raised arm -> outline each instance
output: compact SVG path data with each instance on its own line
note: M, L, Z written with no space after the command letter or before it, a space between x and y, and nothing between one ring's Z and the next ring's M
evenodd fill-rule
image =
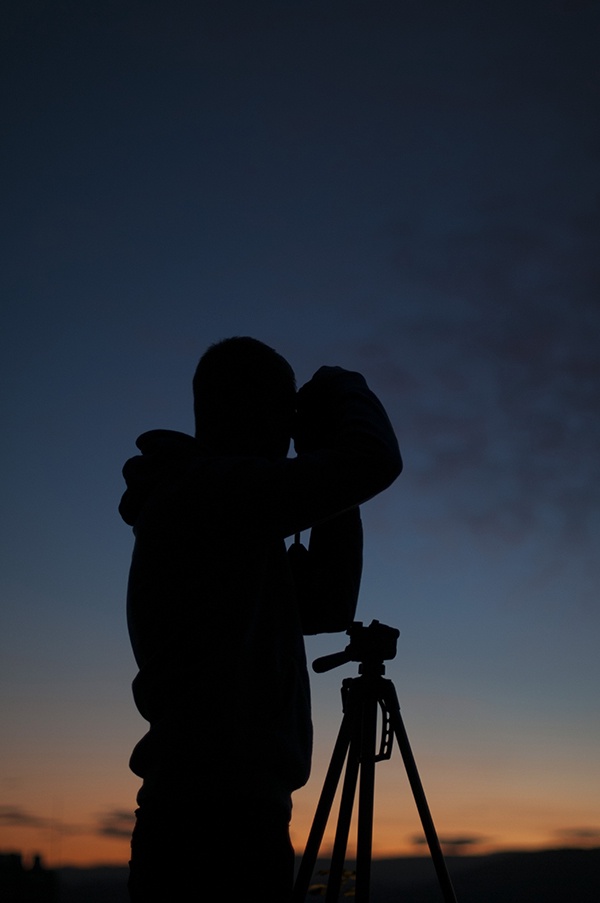
M311 470L315 487L304 486L304 503L320 509L325 518L313 520L308 550L295 541L287 553L296 585L304 634L345 631L355 618L362 568L362 524L358 505L388 486L400 472L402 464L395 434L385 411L360 374L336 368L322 367L298 394L298 411L294 446L298 454L297 464L302 483ZM338 509L327 517L328 505ZM344 507L344 501L355 503L348 507ZM315 488L319 497L315 502Z
M304 635L328 632L341 632L347 630L353 621L357 607L362 570L363 533L359 507L357 506L312 528L308 550L301 544L298 537L288 549L288 556L297 592L297 597Z

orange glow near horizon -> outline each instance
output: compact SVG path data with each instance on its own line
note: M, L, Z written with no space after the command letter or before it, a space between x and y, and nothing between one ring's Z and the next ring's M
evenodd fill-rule
M595 748L587 757L579 755L579 768L571 767L572 748L537 745L514 761L495 750L479 749L475 743L455 749L450 731L436 727L429 734L426 722L415 717L410 719L413 749L438 837L446 854L483 854L497 851L600 846L597 799L590 791L590 777L596 770ZM41 749L32 741L27 757L5 756L2 764L4 791L0 806L0 853L20 852L26 864L39 854L47 867L107 865L127 866L139 780L127 770L128 753L141 730L134 718L113 748L107 739L101 757L92 742L67 764L62 740ZM377 763L374 811L373 854L375 858L428 855L424 834L400 754L395 750L390 761ZM290 836L297 854L301 855L310 829L329 762L340 718L324 719L319 710L316 720L316 742L311 781L295 794ZM338 814L339 788L320 849L324 858L332 845ZM349 838L348 858L352 858L356 834L356 810ZM252 813L242 813L251 831ZM544 748L552 752L544 759ZM482 727L476 737L481 743Z
M47 868L78 867L83 868L105 866L126 867L129 859L129 842L128 838L114 839L101 839L89 836L63 838L59 843L40 836L36 837L24 829L2 829L0 833L0 854L17 853L21 855L26 868L30 868L35 856L41 856L43 865ZM441 843L446 856L460 855L483 855L499 852L525 852L570 846L581 848L598 846L598 842L562 843L523 834L496 845L487 843L475 844L464 849ZM403 844L393 833L386 837L376 830L374 838L373 859L383 859L410 856L429 856L428 848L424 842L418 845L406 840ZM292 837L297 856L302 856L305 837L304 831L292 830ZM328 834L325 838L320 853L320 858L327 859L331 852L333 838ZM348 851L348 860L352 859L355 853L354 842L351 836Z
M555 812L539 810L498 805L494 811L480 812L477 818L473 813L462 819L442 806L432 807L432 814L440 842L446 855L479 855L503 851L526 851L572 846L583 847L598 846L598 837L580 838L576 842L565 833L563 813L557 808ZM93 825L67 830L58 823L37 828L33 826L0 826L0 853L20 853L27 868L36 855L41 855L44 866L51 868L70 866L87 867L106 865L126 867L129 859L129 837L125 832L120 836L99 836ZM405 793L397 803L388 797L386 807L382 800L377 799L374 816L373 858L392 858L400 856L429 856L423 831L410 793ZM317 794L313 787L311 795L306 788L298 794L291 829L292 840L298 856L302 854L313 817ZM337 819L337 800L325 833L319 856L327 858L331 850ZM355 813L349 839L348 858L352 859L355 853L356 817ZM573 819L573 824L582 824L580 819Z
M600 827L597 816L597 800L590 791L590 776L596 772L595 751L579 758L580 768L570 767L571 749L552 746L552 756L544 759L539 745L514 762L495 750L478 749L475 744L454 749L450 731L436 728L428 734L427 724L413 716L410 720L413 749L438 837L446 854L483 854L497 851L600 846ZM127 770L128 753L141 730L134 718L113 748L107 740L102 757L91 741L67 767L62 741L41 750L32 741L27 759L4 756L4 791L0 806L0 853L20 852L26 864L39 854L47 867L107 865L127 866L139 780ZM400 754L395 750L390 761L377 763L374 810L373 853L375 858L428 855L424 834ZM318 710L312 774L308 785L295 793L291 830L292 843L298 855L302 854L318 802L339 723L338 716L326 720ZM320 850L324 858L332 845L338 814L339 787ZM356 834L356 806L350 833L348 855L352 859ZM241 813L251 831L252 813Z
M16 828L1 828L0 833L0 853L20 853L25 867L29 868L35 856L41 856L42 863L46 868L110 866L127 866L129 857L129 840L125 838L99 838L87 833L77 835L59 836L51 837L46 830L37 832L30 829Z

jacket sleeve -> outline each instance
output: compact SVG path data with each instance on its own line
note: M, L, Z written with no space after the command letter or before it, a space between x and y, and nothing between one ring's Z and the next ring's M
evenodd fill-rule
M338 368L322 368L299 393L298 417L295 445L298 456L290 465L300 490L295 502L287 511L302 523L311 519L311 530L308 550L295 541L287 551L296 588L304 634L344 631L349 628L355 616L361 580L363 537L359 505L388 486L400 474L402 463L396 438L386 412L361 375ZM289 491L294 492L297 483L292 478Z
M357 606L361 579L363 538L360 511L356 505L347 511L315 526L311 531L308 550L301 544L298 537L288 550L288 557L295 585L303 633L307 635L328 632L342 632L347 630L353 622Z
M280 532L288 536L310 528L365 502L390 486L402 471L402 461L395 433L383 406L360 374L338 368L321 368L307 386L300 390L299 401L309 386L318 402L313 404L316 412L312 419L313 427L303 432L309 436L296 441L297 456L282 463L272 514Z

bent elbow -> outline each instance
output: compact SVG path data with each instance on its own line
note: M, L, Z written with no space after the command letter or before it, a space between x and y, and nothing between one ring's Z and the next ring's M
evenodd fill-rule
M386 464L382 469L387 478L386 485L384 488L388 488L400 475L403 469L403 461L399 450L396 455L390 457Z

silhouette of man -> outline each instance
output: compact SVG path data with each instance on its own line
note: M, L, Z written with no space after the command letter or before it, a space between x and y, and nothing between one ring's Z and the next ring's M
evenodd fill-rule
M163 429L145 433L136 441L141 454L126 462L123 472L127 487L118 510L135 535L127 595L128 627L139 671L133 683L134 701L150 728L133 751L129 767L142 779L132 843L129 888L132 903L233 897L262 888L275 903L290 900L295 855L289 837L292 793L308 780L312 748L310 696L303 635L346 630L354 620L362 567L362 532L359 505L388 487L401 472L402 463L394 432L385 411L360 374L337 367L323 367L297 392L291 365L270 347L250 337L234 337L210 346L200 360L193 380L195 437ZM299 533L311 529L308 549L299 544ZM292 436L297 456L287 457ZM285 539L296 536L287 550Z

